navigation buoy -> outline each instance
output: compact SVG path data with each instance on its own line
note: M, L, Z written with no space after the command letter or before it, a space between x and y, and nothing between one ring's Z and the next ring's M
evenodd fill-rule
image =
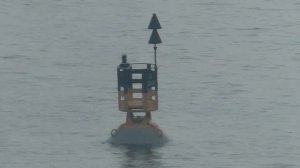
M155 57L154 64L150 63L128 63L126 55L122 55L122 62L117 66L118 89L118 99L119 111L126 113L126 121L117 128L111 131L111 135L112 143L116 144L137 145L149 144L152 145L160 144L166 141L163 133L159 126L152 121L151 113L158 110L158 84L157 77L156 50L157 49L156 44L162 43L162 42L156 29L162 28L155 13L153 15L148 28L153 30L149 42L150 44L154 44L154 55Z

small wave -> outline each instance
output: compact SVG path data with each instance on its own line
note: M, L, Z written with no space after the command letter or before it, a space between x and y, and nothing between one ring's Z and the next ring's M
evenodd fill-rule
M264 30L264 28L255 27L252 27L248 28L236 28L233 30L242 31L255 31Z
M69 67L73 67L84 66L84 64L82 63L78 63L64 62L56 62L54 63L56 66Z
M31 59L27 56L25 55L21 55L15 54L17 55L11 55L1 56L0 58L5 59L10 59L8 60L13 59Z

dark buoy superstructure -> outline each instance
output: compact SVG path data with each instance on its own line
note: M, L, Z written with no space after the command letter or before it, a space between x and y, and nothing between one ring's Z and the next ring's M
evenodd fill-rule
M126 119L125 123L121 124L117 129L113 129L111 133L112 143L116 144L137 145L142 145L146 144L151 145L162 144L165 140L164 134L157 124L152 121L151 113L158 110L158 92L157 69L156 54L157 46L155 45L162 42L157 31L161 26L155 14L153 14L148 29L153 29L149 42L150 44L154 44L154 64L150 63L128 63L126 54L122 56L122 61L117 68L118 86L118 98L119 110L126 113Z

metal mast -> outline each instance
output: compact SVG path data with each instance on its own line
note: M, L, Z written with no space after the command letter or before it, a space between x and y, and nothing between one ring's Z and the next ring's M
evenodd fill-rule
M157 14L153 14L153 15L149 24L148 29L152 29L153 30L149 40L148 43L150 44L154 44L154 57L155 67L157 63L156 58L156 54L157 48L156 44L162 43L162 41L158 33L157 29L161 29L161 26L159 21L156 15Z

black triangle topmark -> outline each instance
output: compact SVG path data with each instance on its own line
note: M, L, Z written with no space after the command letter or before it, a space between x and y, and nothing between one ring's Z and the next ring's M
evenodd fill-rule
M159 21L156 15L157 14L153 14L153 15L149 24L148 29L154 29L152 30L157 29L161 29L161 26Z

